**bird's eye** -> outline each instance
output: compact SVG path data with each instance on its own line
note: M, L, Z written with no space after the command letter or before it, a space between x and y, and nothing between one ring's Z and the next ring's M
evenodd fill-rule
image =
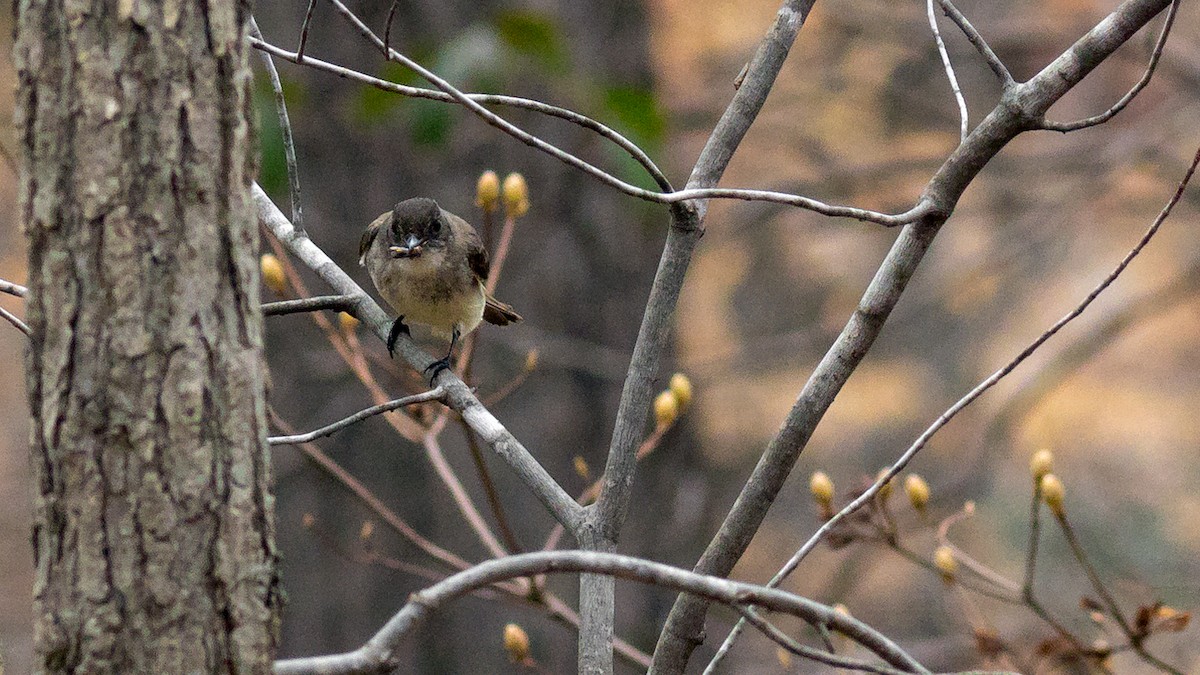
M431 223L429 229L430 234L434 236L440 234L442 228L442 224L440 219L434 219Z

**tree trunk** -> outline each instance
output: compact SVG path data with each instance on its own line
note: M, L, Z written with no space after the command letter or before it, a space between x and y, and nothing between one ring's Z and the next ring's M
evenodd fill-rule
M257 230L248 189L255 169L249 119L251 83L243 37L249 9L237 0L66 3L61 0L18 0L16 11L17 120L23 152L20 209L30 248L28 317L32 332L27 366L35 492L35 669L41 672L269 672L276 641L279 602L265 422L258 293Z

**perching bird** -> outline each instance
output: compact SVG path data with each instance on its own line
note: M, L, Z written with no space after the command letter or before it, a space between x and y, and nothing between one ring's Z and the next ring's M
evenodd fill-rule
M365 265L377 289L399 316L392 325L387 343L389 354L393 353L399 334L410 334L405 321L427 325L435 334L450 338L450 348L446 356L428 367L431 385L439 372L450 367L450 358L457 340L477 327L482 320L501 326L523 320L511 307L493 298L483 287L489 272L489 257L475 229L463 219L440 208L433 199L418 197L399 202L392 210L381 215L368 226L360 241L360 264Z

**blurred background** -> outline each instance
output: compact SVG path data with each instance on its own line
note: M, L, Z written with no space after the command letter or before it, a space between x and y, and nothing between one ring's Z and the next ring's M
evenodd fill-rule
M807 486L812 470L828 472L841 497L900 454L938 415L1075 305L1123 257L1170 196L1200 141L1200 23L1196 6L1185 2L1154 82L1107 125L1070 134L1027 133L992 161L968 190L867 359L828 413L735 576L765 581L820 523ZM1128 610L1159 600L1184 611L1200 606L1200 248L1195 237L1200 190L1193 186L1155 241L1091 310L939 434L911 465L933 487L929 515L922 521L893 496L903 543L928 558L936 524L972 499L976 513L950 530L955 544L1011 579L1021 579L1028 535L1029 458L1038 448L1053 448L1073 525L1110 587ZM492 410L571 493L587 487L576 457L595 474L602 468L622 381L667 225L666 209L628 198L502 134L454 106L402 98L288 63L279 63L296 137L307 229L320 246L369 288L355 250L363 226L400 199L425 194L475 223L474 184L483 169L525 174L533 208L518 226L497 294L525 315L518 327L481 328L473 382L486 397L514 381L535 349L538 366ZM775 205L714 202L676 317L675 342L661 376L683 371L694 383L694 403L641 465L620 551L686 567L693 565L813 368L851 312L897 232ZM679 187L732 94L734 80L775 16L776 0L519 1L402 0L392 44L465 90L535 97L591 115L638 141ZM958 138L958 115L920 3L853 0L816 4L764 109L721 184L781 190L891 212L907 209ZM358 498L290 446L273 449L285 604L282 657L354 649L427 581L387 561L439 568L388 529ZM1055 669L1030 653L1053 633L1026 609L959 594L931 573L879 545L863 543L813 554L784 587L819 601L843 604L938 672L986 665L972 630L988 626L1044 673ZM30 486L21 334L0 324L0 590L0 652L12 674L30 670ZM418 447L375 418L317 444L427 538L471 561L487 558ZM472 596L437 614L410 638L405 673L518 673L501 648L502 627L516 621L530 634L534 658L549 672L573 671L575 635L534 608ZM299 429L315 428L371 404L369 396L309 316L267 318L270 401L280 416ZM971 1L960 5L1020 81L1033 75L1116 5L1088 0L994 3ZM1079 598L1091 592L1059 531L1043 531L1038 590L1048 608L1079 635L1119 643L1119 635L1093 625ZM1162 19L1157 20L1051 111L1066 121L1104 111L1141 76ZM325 3L317 3L307 54L395 81L417 85L416 76L388 63ZM633 163L593 134L533 113L501 109L508 120L629 180L651 186ZM674 595L620 583L617 633L650 652ZM517 540L524 549L540 548L554 522L500 462L487 459ZM999 85L960 34L946 21L942 28L975 123L996 103ZM258 79L262 183L288 214L285 164L270 90L254 54ZM6 167L0 183L0 279L24 282L26 252L15 216L15 177ZM726 672L815 672L812 663L781 663L772 642L750 633L734 648ZM307 2L258 3L256 17L267 41L294 50ZM487 503L460 429L442 434L447 456L482 510ZM1193 629L1151 641L1155 653L1188 673L1200 668ZM736 617L714 608L707 642L692 660L698 672ZM417 386L409 374L374 367L381 386L397 397ZM348 3L381 34L389 2ZM5 62L0 107L11 109L14 74ZM1140 661L1118 654L1114 672L1150 672ZM549 584L570 601L576 582L564 576ZM22 302L0 295L0 305L22 316ZM383 346L362 332L365 350L383 356ZM0 140L7 154L16 146L7 127Z

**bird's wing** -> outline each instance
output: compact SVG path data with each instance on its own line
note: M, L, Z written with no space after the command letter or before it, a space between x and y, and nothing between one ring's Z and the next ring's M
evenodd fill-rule
M481 281L486 281L490 271L490 263L488 253L475 229L465 222L461 222L466 227L458 228L464 239L466 246L468 264L473 274ZM458 218L451 213L449 217Z
M365 230L360 240L359 249L360 256L359 261L359 265L365 265L365 257L380 229L391 215L391 211L383 213L373 221Z

